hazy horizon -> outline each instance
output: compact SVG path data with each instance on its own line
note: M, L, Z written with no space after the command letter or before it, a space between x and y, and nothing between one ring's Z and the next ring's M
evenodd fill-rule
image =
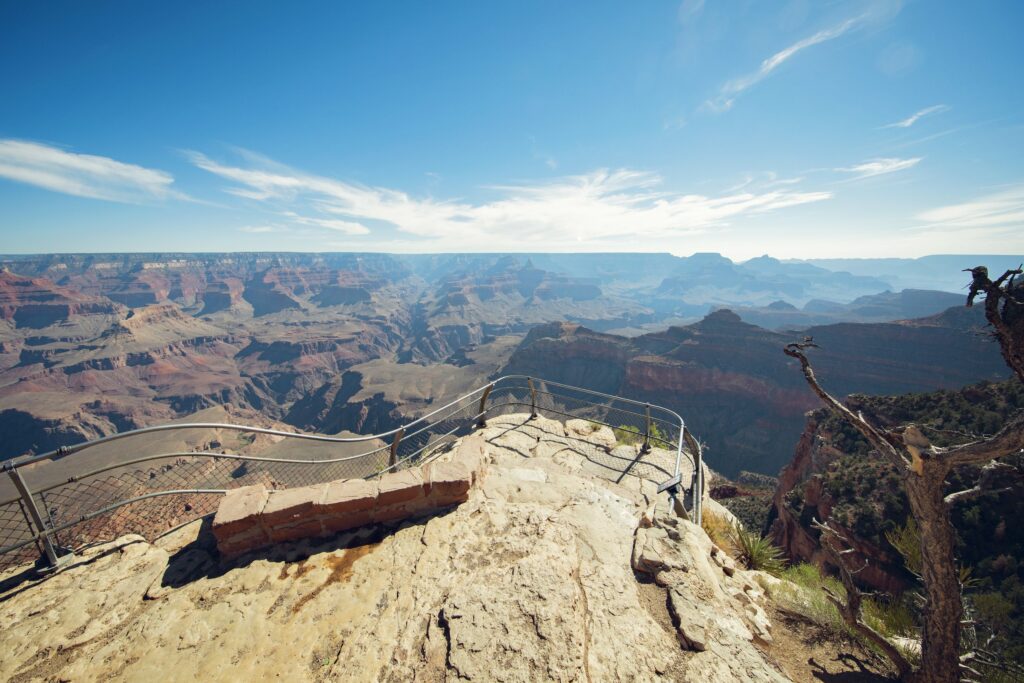
M589 255L611 254L630 255L667 255L677 258L686 259L701 255L718 255L740 264L758 258L771 258L784 262L827 261L858 261L909 260L914 261L932 258L951 257L993 257L1014 259L1019 258L1024 259L1024 253L1018 254L1010 252L986 253L977 250L958 253L927 253L916 256L886 256L882 257L829 255L801 258L788 257L770 253L765 253L743 258L734 258L720 251L712 250L696 251L688 253L676 253L668 251L605 250L599 251L549 251L539 250L523 251L501 250L459 251L402 251L339 249L263 249L197 250L179 249L157 250L114 250L52 251L1 251L0 257L66 256L137 255L192 255L196 256L228 254L282 254L305 255L354 254L406 256L454 256L463 255L492 256Z

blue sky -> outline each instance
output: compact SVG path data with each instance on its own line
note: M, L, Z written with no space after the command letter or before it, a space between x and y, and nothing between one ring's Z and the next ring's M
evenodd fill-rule
M459 251L718 251L739 260L766 253L783 258L1024 252L1024 40L1024 2L764 1L651 2L229 3L48 2L0 4L0 252L294 250Z

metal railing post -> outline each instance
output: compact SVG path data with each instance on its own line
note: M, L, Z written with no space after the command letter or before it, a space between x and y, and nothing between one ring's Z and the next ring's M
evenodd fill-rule
M42 534L41 539L46 558L51 567L56 568L59 564L59 557L48 533L48 529L44 522L31 492L24 481L18 469L9 462L5 467L27 510L33 524L36 528L36 533Z
M531 419L534 419L538 417L537 408L537 403L536 399L537 395L535 386L534 385L533 379L528 377L527 379L529 388L531 396Z
M645 429L643 445L640 452L645 454L651 451L651 447L650 443L652 422L651 417L651 407L648 402L645 406Z
M395 434L390 449L389 464L389 468L394 467L397 463L398 448L403 437L406 428L402 427Z
M694 470L691 482L691 493L694 522L700 526L702 519L702 506L704 482L703 483L702 450L700 444L692 435L687 428L683 427L683 436L685 441L693 456Z
M494 386L494 383L490 383L486 388L480 400L478 413L479 415L479 419L477 423L477 428L482 428L487 426L485 417L486 403L489 396Z

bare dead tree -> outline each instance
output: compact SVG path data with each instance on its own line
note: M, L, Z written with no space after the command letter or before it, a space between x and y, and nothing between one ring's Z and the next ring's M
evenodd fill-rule
M851 410L821 387L804 350L817 346L808 338L802 343L788 344L784 350L787 355L798 360L807 383L831 411L854 426L880 455L895 468L903 483L913 515L921 531L922 571L921 579L924 591L921 668L905 675L903 679L917 683L955 683L963 673L959 653L963 610L959 577L954 555L955 535L950 519L950 507L970 494L962 492L944 496L945 481L951 470L961 465L982 464L1020 452L1024 447L1024 414L1019 414L991 437L945 448L933 445L915 424L892 430L875 426Z
M1015 278L1023 272L1022 268L1007 271L994 281L989 279L987 266L977 266L964 271L973 273L966 304L970 308L979 294L985 294L985 315L999 343L1004 359L1020 380L1024 382L1024 284Z
M846 624L859 634L882 650L896 668L901 679L905 678L912 674L913 667L899 649L861 619L861 605L865 595L855 583L854 575L867 567L866 561L859 569L852 566L853 544L846 534L828 523L815 520L813 526L819 530L822 546L840 572L840 577L846 594L844 599L828 588L824 588L827 599L835 606Z

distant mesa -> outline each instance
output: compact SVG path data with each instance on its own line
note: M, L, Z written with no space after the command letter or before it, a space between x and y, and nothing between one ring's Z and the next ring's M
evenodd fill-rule
M94 314L116 314L120 308L115 303L102 297L92 297L58 285L45 278L31 278L17 275L5 269L0 274L0 319L13 321L16 328L42 329L72 316Z

